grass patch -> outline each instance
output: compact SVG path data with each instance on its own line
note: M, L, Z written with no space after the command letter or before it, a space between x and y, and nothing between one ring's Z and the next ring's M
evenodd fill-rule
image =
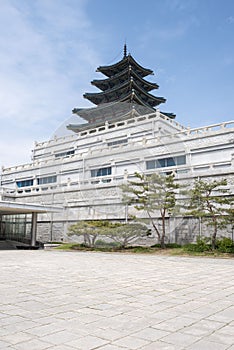
M159 245L155 245L150 247L136 246L131 246L124 248L117 246L108 245L106 246L102 246L88 247L83 244L73 243L64 243L59 246L53 249L59 250L72 251L86 251L107 252L111 252L141 254L155 254L169 256L183 256L206 257L215 257L234 258L234 253L227 251L223 252L218 249L213 251L209 249L207 250L201 251L195 247L193 247L197 244L190 244L182 247L176 244L168 245L165 249L161 249Z
M80 246L80 244L72 243L64 243L59 246L54 249L63 250L69 250L76 249L77 246Z

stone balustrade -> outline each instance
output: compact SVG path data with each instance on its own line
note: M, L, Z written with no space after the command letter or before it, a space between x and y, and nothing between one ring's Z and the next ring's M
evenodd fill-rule
M105 151L109 152L110 147L104 144L106 143L101 143L101 147L97 147L97 145L92 146L87 150L82 152L76 153L65 158L61 158L55 159L53 153L47 160L36 161L29 163L12 167L2 168L2 172L5 174L36 169L40 167L55 165L60 164L62 159L62 163L68 162L72 159L81 159L89 153L95 154L99 152L105 153ZM36 148L48 146L52 141L58 144L61 142L66 142L77 140L84 137L91 133L95 130L95 132L102 132L106 131L110 129L110 127L114 129L133 123L142 123L153 118L158 118L158 112L147 115L136 117L112 124L106 123L101 127L94 129L87 130L87 131L76 134L58 138L52 139L52 140L40 143L36 143ZM234 130L234 121L230 121L211 125L209 126L190 129L184 127L174 120L169 118L161 113L160 114L160 118L164 119L170 124L174 125L179 130L171 135L177 137L180 135L195 136L200 135L204 135L211 132L217 132L228 129L233 128ZM142 144L146 145L154 140L156 142L170 135L157 135L157 140L149 138L142 140ZM135 145L141 145L139 140L134 141L130 137L129 144L131 147ZM118 146L115 146L115 148L122 148L128 146L123 144Z
M84 180L76 181L67 180L67 182L38 185L23 187L14 189L14 188L2 189L4 195L14 195L20 196L40 194L43 192L74 191L82 190L87 187L102 186L108 187L109 186L119 186L121 183L123 181L134 176L134 175L129 173L127 177L124 175L115 175L99 177L95 177L89 178ZM185 166L161 168L156 170L162 173L175 172L176 177L180 180L184 180L198 177L211 177L217 175L217 168L219 169L219 173L225 177L233 173L233 166L231 162L221 161L219 162L207 164L190 166L186 165ZM144 172L149 175L153 170L149 170Z

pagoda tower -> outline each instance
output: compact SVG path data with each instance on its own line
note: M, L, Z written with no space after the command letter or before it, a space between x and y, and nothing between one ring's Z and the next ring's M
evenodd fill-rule
M158 85L150 82L143 78L153 73L152 70L143 67L135 61L131 54L127 55L126 44L124 50L124 56L122 60L110 66L101 66L96 69L108 78L100 80L94 80L90 83L98 88L103 92L91 93L85 93L83 96L95 104L98 105L105 103L120 101L121 102L137 103L146 107L153 108L166 101L164 97L156 97L148 92L154 89L158 89Z
M106 77L103 79L95 79L90 83L101 91L92 93L86 93L82 96L97 106L93 108L80 109L78 108L73 109L73 113L77 114L84 119L90 124L96 125L101 122L125 119L130 113L134 112L139 115L151 113L155 111L155 107L167 101L164 97L158 97L149 92L159 88L158 84L146 80L145 77L153 74L152 70L142 66L133 58L131 54L127 54L127 48L125 43L123 58L115 64L107 66L99 66L96 71L101 73ZM82 129L82 125L78 126L79 125L68 125L68 129L75 131ZM175 118L175 115L171 113L165 113L171 118Z

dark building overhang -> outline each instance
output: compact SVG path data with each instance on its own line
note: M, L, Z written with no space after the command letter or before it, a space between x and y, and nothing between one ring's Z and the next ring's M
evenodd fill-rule
M108 90L114 87L122 84L127 81L130 81L132 77L136 82L137 80L137 84L147 91L150 91L154 89L158 89L159 85L158 84L147 81L144 79L133 70L128 68L124 69L126 70L120 72L114 76L110 78L102 79L97 79L92 81L91 84L95 86L101 90L104 91Z
M116 101L124 101L129 100L130 103L135 99L134 95L138 96L143 103L143 104L148 106L153 107L165 102L165 98L161 97L157 97L149 93L140 87L135 80L130 80L132 81L127 81L122 84L110 89L103 92L95 93L87 93L82 96L87 99L93 103L97 105L104 103L108 103ZM139 104L139 98L138 101Z
M101 66L97 68L97 72L101 72L102 73L108 77L112 77L113 75L117 74L125 69L130 66L134 67L134 70L142 77L144 77L148 75L153 74L153 71L150 69L145 68L135 61L135 60L129 53L129 55L125 57L120 61L112 65L106 66Z

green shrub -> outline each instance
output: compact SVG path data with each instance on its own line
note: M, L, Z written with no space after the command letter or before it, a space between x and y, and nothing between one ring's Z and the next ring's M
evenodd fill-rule
M76 244L77 247L83 248L87 248L89 246L84 243L79 243L81 244Z
M168 243L164 245L166 246L165 247L170 249L177 248L181 248L181 245L180 245L176 243ZM159 244L155 244L150 247L152 248L161 248L161 245Z
M219 252L226 253L234 253L234 242L229 238L224 237L221 239L216 241L216 248Z
M58 249L65 250L74 249L78 249L80 248L80 244L72 243L65 243L61 245L55 248Z
M161 245L159 244L155 244L150 247L152 248L161 248Z
M196 243L193 243L187 244L182 248L186 251L193 252L203 252L210 251L211 249L211 247L210 238L206 237L198 237Z
M95 247L118 247L121 245L117 242L107 242L103 240L100 239L95 242Z
M138 246L136 247L132 247L132 250L131 251L135 253L150 253L154 252L150 247L146 247Z
M181 245L176 243L168 243L167 245L166 243L166 248L171 248L172 249L177 248L181 248Z

